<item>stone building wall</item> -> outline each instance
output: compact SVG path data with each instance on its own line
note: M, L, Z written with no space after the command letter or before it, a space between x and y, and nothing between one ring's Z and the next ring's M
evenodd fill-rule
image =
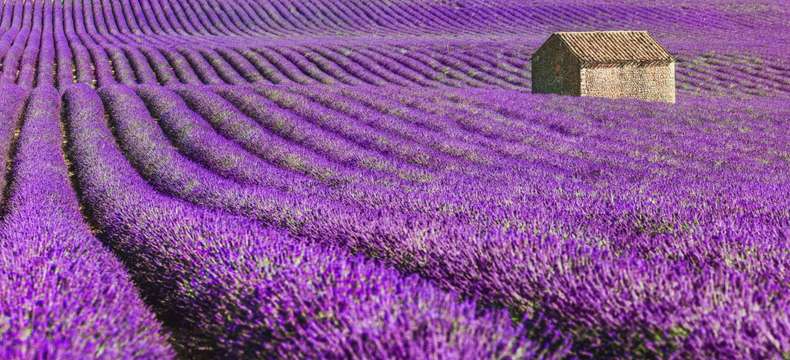
M577 59L572 56L562 45L560 41L556 40L550 40L542 46L532 59L531 65L532 71L532 93L550 93L566 95L581 95L580 82L580 65Z
M610 67L603 67L581 68L580 73L580 91L582 96L591 96L613 98L634 98L653 101L675 102L675 62L668 65L641 66L633 65Z

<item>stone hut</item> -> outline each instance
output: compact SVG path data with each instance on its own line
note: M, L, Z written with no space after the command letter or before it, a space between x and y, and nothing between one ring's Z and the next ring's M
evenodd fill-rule
M634 98L653 101L675 102L675 59L645 31L602 31L598 32L558 32L551 35L548 39L531 57L532 73L532 93L551 93L580 96L592 96L612 98Z

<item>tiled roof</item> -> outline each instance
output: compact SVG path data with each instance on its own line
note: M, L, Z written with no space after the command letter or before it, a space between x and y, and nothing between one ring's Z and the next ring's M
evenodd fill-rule
M610 64L633 63L669 63L675 60L671 54L654 40L646 31L601 31L597 32L556 32L551 37L557 37L565 44L569 51L573 54L584 64Z

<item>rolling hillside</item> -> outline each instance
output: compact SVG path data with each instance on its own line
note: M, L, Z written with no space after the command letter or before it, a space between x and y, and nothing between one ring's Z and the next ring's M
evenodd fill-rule
M778 359L790 357L790 64L787 59L788 13L782 1L757 3L662 0L645 7L619 1L349 0L125 0L5 1L0 14L0 153L2 157L0 237L0 357L6 359L134 358L435 359L711 358ZM530 94L530 56L552 31L633 28L647 29L678 58L678 104Z

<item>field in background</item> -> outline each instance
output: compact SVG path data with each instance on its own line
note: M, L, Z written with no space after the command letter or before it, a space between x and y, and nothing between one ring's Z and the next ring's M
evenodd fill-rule
M503 88L530 91L530 55L552 31L619 29L648 30L678 58L678 89L680 94L725 97L788 96L790 65L787 61L786 7L776 4L737 5L724 2L700 5L671 2L644 7L613 2L538 3L465 1L355 1L339 3L334 1L252 2L163 2L152 0L110 2L74 0L60 3L8 1L3 4L0 44L3 83L15 83L25 87L48 84L62 87L72 83L85 83L95 87L114 83L133 84L238 84L242 83L363 84L432 87L468 87Z

